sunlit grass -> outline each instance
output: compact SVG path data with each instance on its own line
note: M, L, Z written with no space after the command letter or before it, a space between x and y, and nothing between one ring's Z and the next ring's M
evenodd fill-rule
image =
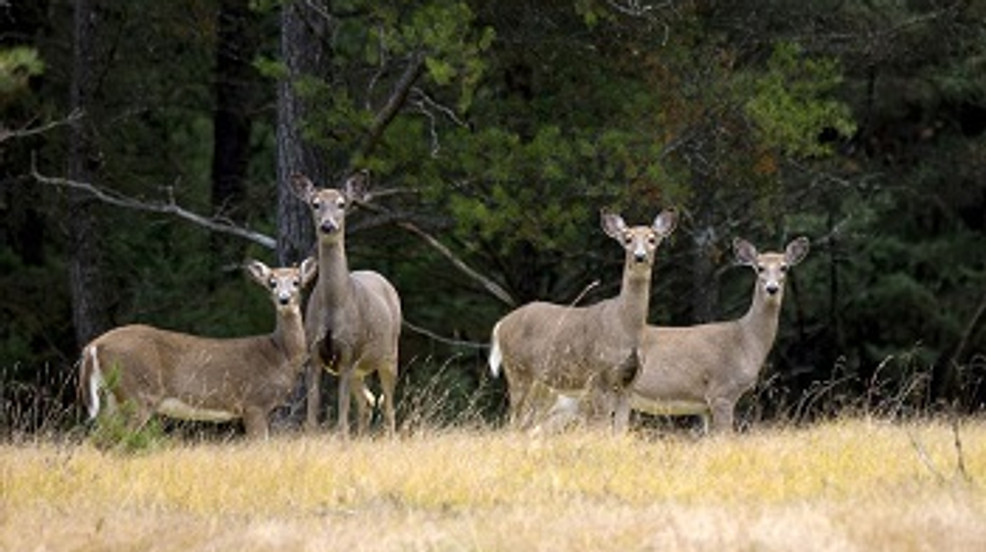
M0 549L132 549L183 550L198 547L220 550L354 547L367 550L408 549L580 549L589 550L761 548L838 549L973 549L986 543L986 422L966 421L959 425L960 456L952 426L945 422L895 423L852 418L802 429L768 428L736 436L698 439L683 435L635 434L621 437L582 431L537 438L504 430L485 429L425 431L393 440L380 438L345 442L330 436L282 437L263 443L177 444L139 454L104 453L91 446L40 442L0 447Z

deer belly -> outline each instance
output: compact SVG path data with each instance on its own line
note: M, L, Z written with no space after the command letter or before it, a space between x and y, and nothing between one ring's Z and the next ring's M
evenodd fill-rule
M178 399L170 398L165 398L156 408L157 413L170 417L185 420L215 422L224 422L239 418L239 415L229 411L203 408L191 406Z
M692 400L656 400L633 394L631 400L631 407L635 410L656 415L671 416L699 415L707 413L709 410L708 406L704 401Z

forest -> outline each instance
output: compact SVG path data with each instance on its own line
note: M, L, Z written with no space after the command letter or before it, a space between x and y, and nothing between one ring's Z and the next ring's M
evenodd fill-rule
M273 324L270 302L242 273L251 257L273 266L299 263L314 250L312 215L290 191L291 175L302 173L321 186L336 187L357 170L368 173L370 198L348 216L346 244L350 268L378 270L396 286L403 305L397 423L426 411L435 423L454 422L465 411L495 422L506 412L505 386L485 364L491 328L508 311L534 300L589 304L619 293L622 253L600 228L600 209L618 211L632 224L648 224L661 209L676 208L679 226L657 251L647 323L676 326L736 318L748 308L754 275L734 262L732 240L740 236L764 251L778 251L798 235L810 238L811 252L790 274L777 338L756 386L737 413L738 426L777 419L801 422L858 410L891 416L979 412L986 398L986 1L980 0L539 0L173 0L14 0L0 3L0 425L3 435L62 430L79 423L75 386L80 349L112 327L138 322L200 335L224 337L267 333ZM289 426L301 410L299 395L279 415Z

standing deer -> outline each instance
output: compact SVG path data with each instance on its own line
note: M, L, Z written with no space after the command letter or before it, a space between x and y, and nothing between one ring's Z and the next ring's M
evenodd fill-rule
M809 251L809 239L802 237L790 242L783 253L770 252L760 253L749 242L738 238L734 240L733 247L738 263L752 267L757 275L751 306L744 316L736 320L685 327L649 327L645 329L641 345L643 367L632 386L632 409L663 415L702 415L704 431L708 432L710 414L715 431L729 431L733 430L734 408L741 395L753 386L776 337L786 277L789 269L802 261Z
M364 382L364 377L376 371L380 380L383 406L388 434L393 434L396 428L394 394L398 372L398 343L402 320L400 300L395 288L380 273L365 270L349 272L344 243L346 210L354 202L366 198L366 173L357 173L347 179L342 189L318 188L306 177L297 174L292 181L294 194L310 206L318 239L319 276L306 309L306 333L310 350L307 386L307 414L306 425L310 431L315 428L320 407L320 381L323 368L338 375L339 429L344 437L348 436L350 397L356 401L358 413L358 433L365 432L369 423L374 401Z
M140 427L155 413L180 419L219 422L242 418L248 437L265 439L269 434L268 413L287 399L302 369L307 352L300 303L301 290L314 279L318 264L310 257L298 268L271 269L259 261L251 261L245 266L253 280L269 289L277 314L275 330L269 335L224 339L207 338L164 330L145 325L130 325L114 329L96 338L84 347L80 364L79 392L90 418L97 418L101 409L100 388L107 388L107 410L112 410L117 403L130 405L127 411L132 427Z
M620 295L586 307L563 306L544 302L530 303L509 313L493 327L489 363L493 376L499 375L501 362L509 387L510 413L511 423L518 426L527 425L529 396L537 383L564 394L589 392L594 403L604 405L603 415L614 415L613 424L618 431L624 429L629 415L629 405L626 389L638 369L637 351L648 311L652 269L656 251L662 240L671 234L676 224L676 212L668 209L657 216L651 226L628 227L618 214L602 212L603 231L622 245L626 251Z

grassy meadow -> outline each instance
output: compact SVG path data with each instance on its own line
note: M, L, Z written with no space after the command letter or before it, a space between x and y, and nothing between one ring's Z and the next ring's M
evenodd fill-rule
M852 418L803 427L764 427L733 436L697 438L686 433L638 432L622 437L586 430L537 437L494 428L424 430L392 440L376 438L344 442L330 435L277 437L267 442L175 443L134 454L100 451L91 445L40 440L0 445L0 550L146 550L150 551L365 550L986 550L986 420L965 420L956 426L945 421L897 422Z

